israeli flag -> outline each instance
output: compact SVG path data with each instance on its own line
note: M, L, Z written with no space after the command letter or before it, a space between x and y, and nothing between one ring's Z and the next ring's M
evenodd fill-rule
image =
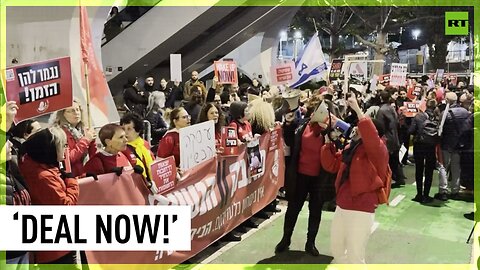
M327 64L325 60L320 41L318 37L318 32L316 32L309 41L300 57L296 60L295 66L298 80L290 85L290 88L295 88L311 80L316 76L327 70Z

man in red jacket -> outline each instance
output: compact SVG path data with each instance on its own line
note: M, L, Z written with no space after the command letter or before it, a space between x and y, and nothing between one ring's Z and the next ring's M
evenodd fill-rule
M356 97L352 96L348 100L348 104L356 113L359 119L357 131L350 144L342 151L338 151L326 136L328 143L323 146L321 152L322 167L332 173L338 172L335 185L337 194L336 200L337 206L331 226L331 247L335 262L342 264L346 263L359 264L365 264L365 251L374 221L375 210L379 203L378 190L384 186L384 180L387 176L388 166L388 151L384 142L381 138L384 132L379 122L374 122L364 115L357 102Z

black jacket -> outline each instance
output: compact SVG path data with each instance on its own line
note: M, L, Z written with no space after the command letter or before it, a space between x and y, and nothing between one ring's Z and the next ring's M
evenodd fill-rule
M381 105L381 106L375 118L380 121L384 124L385 128L385 136L387 140L387 147L390 154L400 149L400 145L398 135L398 124L399 124L397 115L395 111L389 103Z
M465 129L467 123L467 119L470 117L471 113L464 108L455 104L456 105L450 106L449 111L443 111L442 118L444 113L447 113L446 119L444 124L442 133L441 138L441 149L449 151L458 150L456 149L459 142L460 137L462 133ZM452 113L448 112L451 111Z
M149 93L145 91L143 96L132 86L125 89L123 95L125 103L131 112L135 112L143 117L145 113L146 108L148 104L148 101Z

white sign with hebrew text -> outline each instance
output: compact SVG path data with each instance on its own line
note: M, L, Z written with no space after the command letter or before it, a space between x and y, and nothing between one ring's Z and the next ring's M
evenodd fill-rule
M186 127L179 130L180 142L180 167L183 171L191 168L204 161L211 159L216 155L215 142L215 133L214 120L205 122Z

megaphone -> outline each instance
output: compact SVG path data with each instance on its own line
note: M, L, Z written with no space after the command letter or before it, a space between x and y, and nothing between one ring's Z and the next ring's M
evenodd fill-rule
M282 96L288 103L289 105L290 111L292 111L298 108L299 106L299 98L301 94L301 91L297 89L298 90L288 90L283 93Z
M329 112L328 107L325 101L322 101L322 102L317 108L313 114L313 115L310 121L313 122L319 123L330 124L329 121L331 117L332 124L331 122L332 126L331 129L339 131L345 138L349 138L352 129L350 124L349 124L333 115Z

